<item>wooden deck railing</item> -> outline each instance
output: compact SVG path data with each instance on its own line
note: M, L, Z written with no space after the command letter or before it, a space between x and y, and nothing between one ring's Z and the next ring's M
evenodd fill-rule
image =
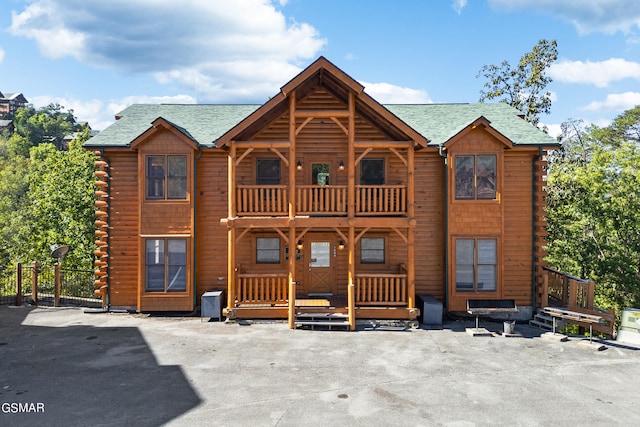
M347 213L347 186L339 186L327 185L325 186L311 185L296 186L297 191L296 195L297 205L296 209L299 214L326 214L343 215Z
M288 214L288 202L287 185L281 185L266 186L258 185L238 185L236 188L236 207L238 215L258 215L279 216Z
M237 283L236 296L238 304L264 304L268 305L279 304L286 304L288 300L288 275L279 273L271 274L249 274L243 273L237 275Z
M407 187L404 185L360 185L356 187L356 214L377 215L399 215L407 213Z
M288 214L288 187L284 185L273 185L269 186L257 185L237 185L236 190L236 211L239 216L283 216ZM407 213L407 187L403 185L356 185L355 210L356 215L403 215ZM347 187L334 185L323 186L313 185L301 185L296 187L296 212L303 215L314 214L347 215Z
M612 310L604 310L594 306L595 283L589 280L576 277L563 272L546 267L543 268L543 285L539 291L540 303L540 307L564 307L572 311L600 316L604 322L603 324L594 324L592 329L613 336L615 325L615 312ZM578 322L573 322L582 326L586 326Z
M355 300L356 305L381 305L386 306L407 305L407 274L383 274L357 274L355 277Z

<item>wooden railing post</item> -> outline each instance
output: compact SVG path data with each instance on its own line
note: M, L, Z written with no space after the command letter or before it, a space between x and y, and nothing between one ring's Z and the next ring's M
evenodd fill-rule
M568 282L568 299L567 306L570 307L576 307L577 305L577 294L578 290L577 281L573 280L574 279L569 279Z
M550 304L548 303L549 299L549 273L547 270L543 270L543 280L541 294L540 298L541 296L540 304L541 302L541 307L546 307Z
M37 306L38 304L38 284L39 266L37 262L33 262L32 265L32 300L34 305Z
M595 286L595 282L589 280L588 284L587 305L586 309L590 309L590 310L594 308L594 302Z
M59 307L60 303L61 280L61 271L60 264L55 262L54 267L54 307Z
M22 290L22 263L18 262L16 268L16 301L15 305L17 306L21 306L23 301Z

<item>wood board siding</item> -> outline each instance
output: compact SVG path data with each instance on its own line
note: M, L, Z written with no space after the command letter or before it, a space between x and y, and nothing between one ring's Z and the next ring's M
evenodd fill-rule
M138 164L136 154L128 150L112 151L108 150L105 155L109 162L110 169L109 208L110 212L108 234L109 232L109 293L111 305L117 307L133 307L137 306L138 286L138 267L139 263L138 242L139 227L138 218Z

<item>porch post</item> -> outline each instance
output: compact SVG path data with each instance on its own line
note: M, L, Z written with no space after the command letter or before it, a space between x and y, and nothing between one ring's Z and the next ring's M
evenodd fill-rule
M296 258L296 230L294 225L289 228L289 239L288 246L289 250L288 269L288 324L290 329L295 329L295 311L296 289L295 264Z
M407 177L408 195L408 216L412 224L407 230L407 260L408 302L408 308L415 308L415 228L413 224L415 220L415 164L413 143L407 148L407 166L408 172Z
M235 255L235 238L236 234L235 225L232 223L231 225L227 224L228 228L228 236L227 275L227 318L235 318L235 314L229 315L235 307L235 301L236 297L235 292L235 285L236 281L235 266L236 262ZM228 220L234 218L236 214L235 189L236 185L235 178L235 172L236 150L235 146L232 141L228 158Z
M356 329L355 306L355 233L354 226L349 226L348 237L348 311L349 329L352 331Z

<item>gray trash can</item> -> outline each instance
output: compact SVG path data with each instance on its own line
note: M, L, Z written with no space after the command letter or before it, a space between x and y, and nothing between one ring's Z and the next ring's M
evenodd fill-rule
M213 319L222 320L222 300L223 290L215 290L206 292L202 295L201 302L201 318L206 318Z

